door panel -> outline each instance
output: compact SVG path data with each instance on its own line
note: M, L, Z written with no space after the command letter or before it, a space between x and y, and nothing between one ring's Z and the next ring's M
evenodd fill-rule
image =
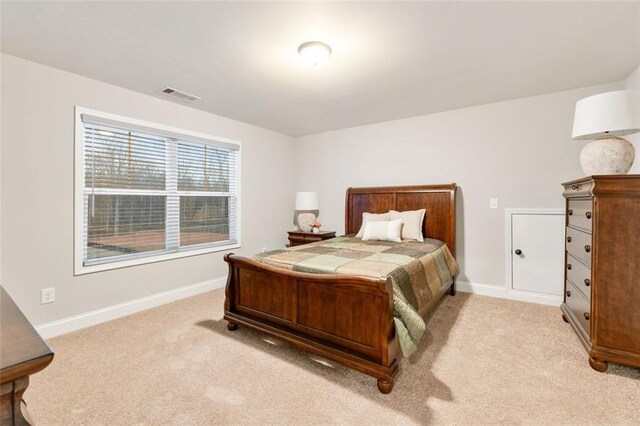
M512 289L557 296L561 296L563 292L564 272L564 236L565 220L563 214L513 214L511 234L512 248L511 258L512 266ZM521 250L521 255L516 254L516 250Z

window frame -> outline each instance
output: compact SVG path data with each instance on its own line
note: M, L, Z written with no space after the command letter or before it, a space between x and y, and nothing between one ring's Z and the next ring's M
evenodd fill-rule
M74 276L159 262L192 256L241 248L241 195L242 155L241 142L233 140L156 123L144 121L77 106L75 110L74 135ZM238 150L237 177L237 192L235 226L236 232L236 242L226 244L198 245L171 253L159 252L143 256L90 265L84 265L84 244L83 240L85 228L84 215L85 172L84 161L85 152L84 129L82 114L87 115L129 128L167 136L218 147L222 145L231 146ZM169 229L169 223L165 223L165 229Z

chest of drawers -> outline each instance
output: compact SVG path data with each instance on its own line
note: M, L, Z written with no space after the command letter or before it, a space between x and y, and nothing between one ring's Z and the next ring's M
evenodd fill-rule
M598 371L606 371L609 361L640 367L640 175L616 175L612 176L591 176L563 184L566 203L566 216L565 287L564 302L561 306L563 319L570 324L588 352L590 366Z

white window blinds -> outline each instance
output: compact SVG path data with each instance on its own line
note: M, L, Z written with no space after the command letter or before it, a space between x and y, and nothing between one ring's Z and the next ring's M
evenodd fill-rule
M157 256L197 249L235 244L238 239L239 147L229 142L204 141L198 137L190 138L177 132L150 128L82 114L82 183L82 265L87 266Z
M183 246L229 240L236 235L234 216L237 210L236 196L238 189L237 174L238 152L218 147L183 141L177 141L177 166L178 170L177 191L180 198L179 212L180 216L180 245Z

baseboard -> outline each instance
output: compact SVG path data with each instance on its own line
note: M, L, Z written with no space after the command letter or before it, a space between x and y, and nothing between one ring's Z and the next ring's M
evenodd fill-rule
M35 327L41 336L46 339L85 328L152 308L175 301L199 294L224 287L226 282L226 277L222 277L213 280L202 282L138 299L107 307L66 318L43 324Z
M477 283L473 283L457 280L456 281L456 288L458 291L486 296L520 301L555 306L560 306L562 302L562 296L558 296L514 290L503 287Z
M40 325L35 327L41 336L46 339L78 330L149 309L165 304L192 296L224 287L226 280L226 276L216 279L195 284L164 292L81 314ZM563 299L559 296L545 295L506 289L502 287L456 280L456 287L457 291L487 296L521 301L556 306L560 306Z

